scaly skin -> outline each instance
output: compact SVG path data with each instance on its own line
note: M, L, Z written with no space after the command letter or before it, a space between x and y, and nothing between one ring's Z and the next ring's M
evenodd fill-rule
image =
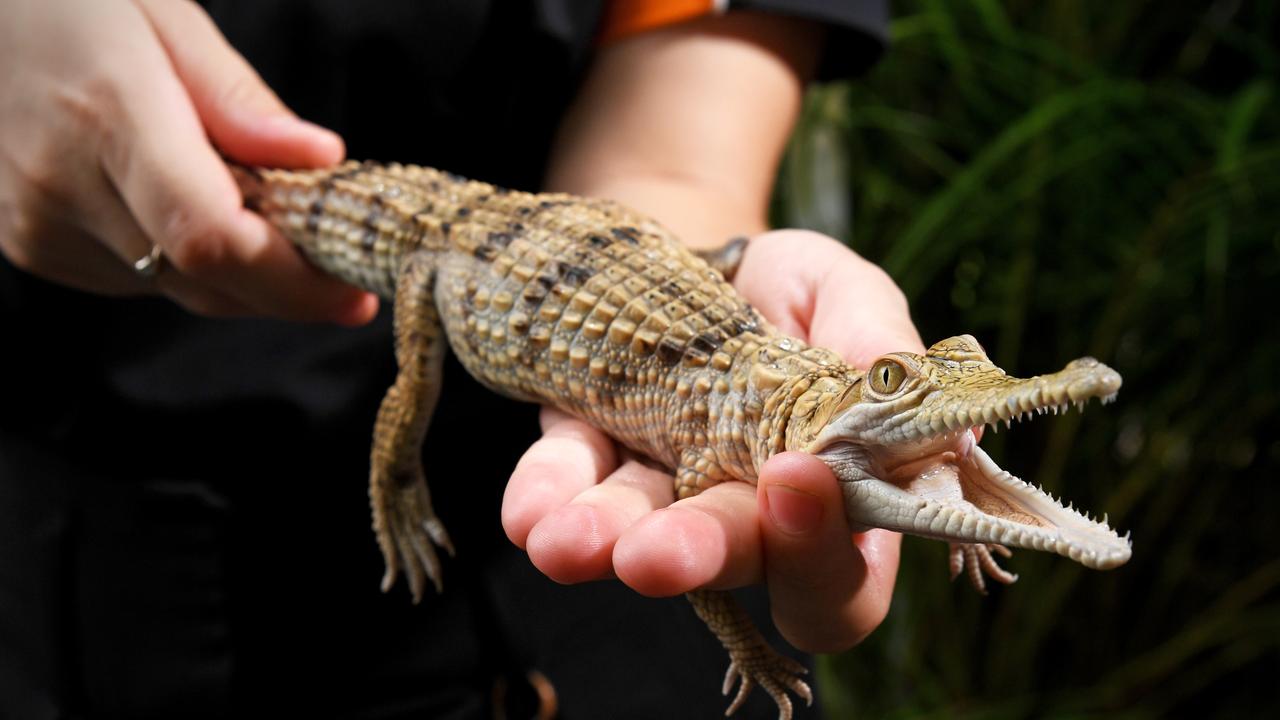
M246 199L316 264L339 277L394 301L398 378L382 403L375 428L370 486L375 532L387 565L384 591L404 569L416 601L428 580L441 588L437 548L454 551L430 504L419 451L435 403L446 342L471 374L498 393L567 410L674 471L678 497L689 497L726 480L753 482L766 459L782 450L802 450L825 460L842 484L850 527L892 529L951 542L953 577L964 569L981 591L984 573L1003 583L1014 580L990 556L1008 545L1053 551L1095 568L1113 568L1129 559L1128 540L999 469L974 442L972 428L1095 398L1110 399L1120 387L1120 375L1090 358L1074 361L1059 373L1023 380L1004 375L970 335L941 340L924 354L887 354L865 373L847 365L835 353L777 333L724 279L741 257L742 244L699 258L659 225L613 202L564 195L511 192L423 167L350 163L329 171L235 170ZM687 596L732 657L723 692L742 679L731 714L758 683L775 699L784 720L793 714L788 689L810 700L801 667L771 649L726 592L694 591Z

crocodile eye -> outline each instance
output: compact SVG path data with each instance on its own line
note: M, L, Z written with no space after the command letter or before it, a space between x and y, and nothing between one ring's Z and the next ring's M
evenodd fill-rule
M906 372L902 365L894 360L882 359L875 364L868 372L867 376L870 388L878 394L885 395L890 395L896 392L901 388L906 377Z

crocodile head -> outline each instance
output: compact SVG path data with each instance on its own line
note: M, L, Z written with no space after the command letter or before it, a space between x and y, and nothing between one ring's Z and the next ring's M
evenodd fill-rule
M1107 569L1123 564L1130 556L1130 544L1107 525L1060 503L1050 495L1002 470L977 444L972 430L987 424L996 425L1047 412L1056 413L1094 398L1110 402L1122 384L1118 373L1090 357L1072 361L1060 372L1026 379L1012 378L992 363L974 338L965 334L935 343L925 354L895 353L881 357L865 374L819 412L806 413L809 427L788 428L788 446L815 454L830 466L841 482L849 521L856 528L878 527L955 542L992 543L1055 552L1092 568Z

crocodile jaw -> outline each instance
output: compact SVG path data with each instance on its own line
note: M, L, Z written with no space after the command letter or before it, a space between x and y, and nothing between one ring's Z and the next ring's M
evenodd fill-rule
M1110 402L1122 384L1118 373L1092 358L1077 359L1058 372L1027 379L1012 378L992 364L972 337L962 336L937 343L923 356L900 352L888 357L904 365L906 377L899 392L879 398L863 384L861 400L848 405L815 434L804 449L825 461L840 480L852 528L878 527L960 543L990 543L1055 552L1095 569L1114 568L1130 559L1129 536L1121 537L1106 524L1062 505L1050 495L1002 470L975 443L973 429L986 423L996 427L1049 411L1057 414L1073 404L1082 407L1090 398Z
M952 542L993 543L1056 553L1094 569L1110 569L1126 563L1131 553L1129 537L1121 537L1103 521L1095 520L1062 504L1048 494L1003 470L974 442L972 433L965 432L947 448L895 466L883 462L877 473L887 479L867 476L841 481L849 522L856 527L878 527ZM818 455L834 468L847 467L849 446L834 445Z

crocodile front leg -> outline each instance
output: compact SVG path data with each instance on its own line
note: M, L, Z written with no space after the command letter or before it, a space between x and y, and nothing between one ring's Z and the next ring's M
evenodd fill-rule
M779 709L779 720L791 720L793 709L788 689L812 704L812 691L800 676L808 670L795 660L780 654L762 637L749 616L727 591L696 590L685 594L698 616L716 636L730 656L730 662L721 692L727 696L736 682L740 681L738 691L725 714L730 716L739 709L754 686L759 685L773 698ZM680 468L676 474L677 495L682 498L694 496L729 477L715 463L710 453L694 448L687 448L682 454Z
M406 257L397 282L394 316L396 354L399 371L394 385L387 391L377 416L371 460L370 492L375 534L387 567L381 586L384 593L392 587L401 568L406 572L415 604L420 600L428 578L439 592L442 588L440 562L435 547L441 547L451 555L455 552L444 527L433 510L422 465L421 446L438 398L446 342L433 296L435 270L431 253L418 251Z
M791 720L793 709L787 690L794 692L808 704L812 704L812 693L807 683L799 677L808 670L797 661L780 654L765 641L748 615L728 592L705 590L696 590L686 594L696 613L718 638L731 658L721 692L727 696L736 682L740 681L739 689L726 713L731 715L738 710L754 686L759 685L773 698L779 708L779 720Z
M1017 580L1018 576L1002 568L994 557L993 552L1009 559L1013 553L1003 545L992 543L961 543L951 542L949 557L951 579L954 581L962 572L966 572L971 584L982 596L987 594L985 575L1003 584L1011 584Z

